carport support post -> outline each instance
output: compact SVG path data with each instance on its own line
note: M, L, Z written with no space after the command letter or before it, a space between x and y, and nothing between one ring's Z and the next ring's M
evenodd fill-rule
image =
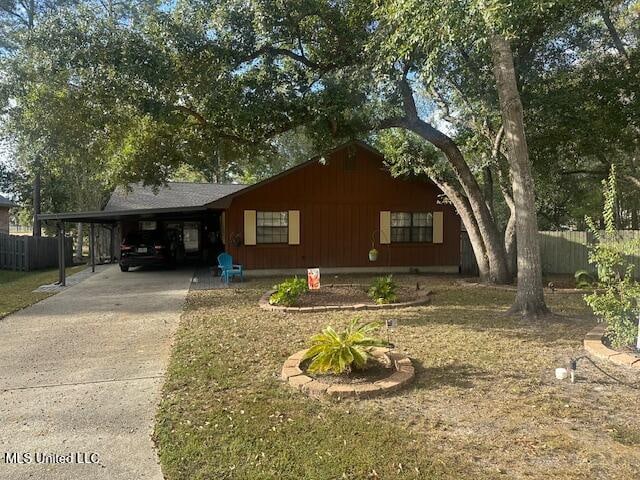
M92 272L95 272L95 225L92 221L92 223L90 223L90 256L91 266Z
M57 222L58 246L59 273L59 285L66 286L66 273L65 266L66 268L65 249L65 237L64 222Z

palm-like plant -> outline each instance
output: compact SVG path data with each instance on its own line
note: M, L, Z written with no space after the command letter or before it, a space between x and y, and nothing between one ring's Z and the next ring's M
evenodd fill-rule
M345 330L339 333L329 326L311 338L311 346L303 358L312 360L307 370L312 373L329 373L339 374L351 371L352 367L363 369L371 356L370 352L373 347L380 347L387 346L388 342L369 335L382 326L379 322L371 322L360 325L354 319Z

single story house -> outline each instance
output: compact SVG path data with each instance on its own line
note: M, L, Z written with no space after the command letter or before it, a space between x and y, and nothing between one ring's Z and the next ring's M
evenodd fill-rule
M186 252L193 260L214 265L217 254L226 250L249 272L266 274L303 271L311 267L320 267L324 273L354 271L391 271L459 272L461 221L452 205L441 201L442 192L432 182L422 179L392 177L384 165L383 154L364 143L354 140L254 185L185 183L172 182L156 190L139 185L116 189L103 211L40 215L40 219L51 222L84 222L113 225L115 243L130 231L140 229L178 229L182 231ZM374 247L379 253L375 262L369 259L369 252Z
M14 203L4 196L0 195L0 233L9 234L10 216L9 210L16 206Z

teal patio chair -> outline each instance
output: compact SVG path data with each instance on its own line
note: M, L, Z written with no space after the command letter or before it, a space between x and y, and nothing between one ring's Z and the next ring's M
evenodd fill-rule
M241 265L233 264L233 259L231 255L225 252L223 252L217 257L221 280L227 285L233 276L239 276L241 281L243 281L243 270Z

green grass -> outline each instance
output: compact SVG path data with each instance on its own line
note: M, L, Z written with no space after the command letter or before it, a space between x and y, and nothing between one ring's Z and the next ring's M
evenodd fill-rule
M536 322L526 322L502 315L515 294L497 289L456 285L451 277L398 276L397 281L412 286L418 280L435 292L432 305L398 311L350 313L288 314L259 310L258 299L274 282L274 278L246 283L243 288L190 293L177 335L157 418L155 437L166 479L373 479L594 478L629 479L640 469L640 454L633 432L619 426L640 424L636 390L614 384L592 367L580 364L576 385L555 381L553 370L581 351L582 337L594 325L579 294L549 294L548 303L559 316ZM343 328L355 315L363 321L397 318L400 326L391 333L391 340L414 360L416 376L413 386L393 395L362 401L318 401L292 390L278 378L283 361L292 353L304 347L308 337L328 324ZM633 372L604 364L615 375L633 382ZM371 278L343 277L339 281L369 284Z
M0 270L0 319L12 313L35 303L51 295L51 293L34 293L33 290L42 285L52 283L56 281L58 277L58 269L47 270L28 272L20 272L4 270ZM67 275L69 275L83 269L84 266L66 268Z

